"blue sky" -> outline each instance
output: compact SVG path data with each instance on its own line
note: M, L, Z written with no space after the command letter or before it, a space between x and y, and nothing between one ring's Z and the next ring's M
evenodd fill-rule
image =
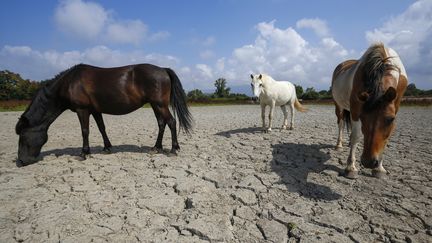
M213 81L220 77L226 78L229 86L249 85L249 74L261 72L269 74L278 80L287 80L305 87L313 87L318 90L329 88L333 70L337 64L347 59L358 58L371 43L380 40L397 51L405 65L410 81L415 83L419 88L432 89L432 1L384 0L349 1L336 0L320 1L302 0L296 1L274 0L193 0L175 1L171 0L145 1L54 0L36 1L3 1L0 13L0 70L6 69L21 73L24 78L38 80L50 78L59 72L77 63L85 63L105 67L147 62L170 67L178 73L186 90L197 88L204 90L213 90Z

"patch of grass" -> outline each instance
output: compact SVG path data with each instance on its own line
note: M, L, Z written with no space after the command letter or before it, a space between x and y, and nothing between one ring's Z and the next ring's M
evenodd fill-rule
M29 100L8 100L4 101L0 101L0 112L17 111L23 111L26 109L30 102Z

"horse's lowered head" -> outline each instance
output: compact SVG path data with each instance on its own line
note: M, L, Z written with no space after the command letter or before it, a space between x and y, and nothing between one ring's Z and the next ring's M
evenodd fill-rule
M384 149L391 134L395 128L395 118L404 92L407 85L407 81L406 74L402 73L397 61L392 56L388 56L382 44L377 44L368 49L363 65L360 65L355 79L356 87L353 96L357 95L357 104L360 109L359 117L361 121L364 138L364 149L360 159L363 166L374 169L381 165L382 155Z
M364 167L373 169L378 167L379 163L382 159L382 154L389 138L395 127L395 119L398 105L395 101L398 95L395 88L389 87L382 96L375 101L373 106L368 104L371 98L367 92L362 92L358 97L363 105L363 111L360 116L362 127L361 127L364 138L364 148L361 157L361 162Z
M254 96L259 97L261 93L262 92L264 87L263 86L263 75L261 74L253 75L252 73L250 76L252 80L251 83L251 88L254 95Z
M41 150L42 146L46 143L48 138L47 129L45 126L38 126L32 125L29 119L24 115L19 118L15 128L16 133L19 137L18 157L16 163L18 167L24 166L36 162Z

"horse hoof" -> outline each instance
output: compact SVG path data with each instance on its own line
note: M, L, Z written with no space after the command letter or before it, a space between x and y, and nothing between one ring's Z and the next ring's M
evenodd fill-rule
M343 149L342 145L337 145L335 148L335 150L340 151Z
M103 149L103 153L107 154L111 154L111 149L107 147L106 147Z
M358 177L358 171L347 171L346 169L345 174L344 176L349 179L357 179Z
M76 156L76 158L78 161L82 161L86 160L86 155L85 154L81 154L78 156Z
M289 130L293 130L294 128L295 127L290 127Z
M161 152L163 150L161 149L160 149L153 147L148 153L151 155L157 154Z
M387 172L386 171L372 170L372 176L379 179L385 179L387 174Z

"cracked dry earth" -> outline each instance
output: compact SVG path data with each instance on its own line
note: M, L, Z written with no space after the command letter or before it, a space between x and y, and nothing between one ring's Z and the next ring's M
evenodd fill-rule
M397 118L397 128L385 152L385 166L390 173L386 179L372 178L370 170L362 169L358 180L348 180L341 176L348 153L347 146L341 151L334 150L337 131L333 106L309 106L308 113L296 113L296 127L292 131L276 128L270 133L260 132L260 107L255 105L230 106L192 107L191 111L195 119L194 133L189 137L181 132L179 140L182 149L177 157L169 157L165 154L150 155L149 150L154 144L157 134L156 120L151 109L142 109L125 116L104 116L108 134L114 146L112 154L102 154L102 139L93 120L90 129L91 157L84 161L76 160L82 142L78 119L74 113L67 111L54 122L49 131L49 141L43 148L43 159L37 163L20 169L15 166L18 136L14 134L14 127L20 112L0 113L0 242L241 242L431 242L432 208L431 169L432 161L431 130L432 108L402 107ZM281 111L276 109L274 124L279 127L283 121ZM170 136L167 128L164 143L166 149L170 148Z

